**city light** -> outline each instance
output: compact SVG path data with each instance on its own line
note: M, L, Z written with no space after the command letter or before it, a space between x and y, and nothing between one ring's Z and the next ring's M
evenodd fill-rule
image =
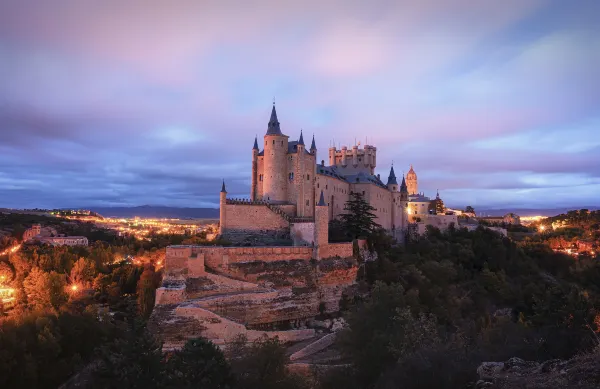
M16 252L21 248L21 244L19 244L14 246L4 250L5 251L0 252L0 256L12 254Z

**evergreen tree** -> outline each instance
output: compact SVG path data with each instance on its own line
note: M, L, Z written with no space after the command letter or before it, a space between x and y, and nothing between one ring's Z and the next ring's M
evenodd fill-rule
M174 353L168 361L166 366L169 384L165 387L181 389L192 388L219 389L226 389L234 387L234 377L231 372L230 366L221 350L211 342L200 338L189 340L181 350Z
M347 235L352 239L360 237L370 237L373 233L382 227L374 220L378 217L373 213L376 209L369 204L360 193L355 192L351 194L351 199L345 203L345 213L340 215L340 221Z
M155 303L156 279L155 273L151 266L147 266L143 272L138 282L137 288L138 300L138 304L142 317L148 318L152 312Z

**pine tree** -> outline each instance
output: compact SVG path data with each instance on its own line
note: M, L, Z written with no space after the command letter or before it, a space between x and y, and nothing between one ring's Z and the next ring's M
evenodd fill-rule
M139 309L142 316L147 319L152 312L155 302L155 293L156 289L155 280L156 278L155 273L151 266L147 266L141 275L137 285L138 303Z
M375 231L382 227L374 220L378 217L373 213L376 209L369 204L360 193L355 192L351 194L351 199L345 203L345 213L340 215L340 220L345 231L352 239L362 237L367 238Z

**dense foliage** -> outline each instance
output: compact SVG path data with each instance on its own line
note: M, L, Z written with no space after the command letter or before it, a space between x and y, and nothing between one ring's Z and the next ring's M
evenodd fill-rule
M503 360L515 356L530 360L565 358L591 350L598 345L600 326L600 262L592 255L569 256L552 249L548 243L552 233L567 235L577 229L577 236L595 237L598 213L576 211L554 221L570 226L516 241L483 227L471 232L454 227L445 232L429 227L426 234L399 247L369 218L355 218L350 215L364 208L360 196L353 196L354 206L334 229L342 239L365 235L376 255L361 263L358 293L343 305L348 328L339 333L337 344L345 368L319 371L316 384L321 388L468 388L476 379L476 368L481 362ZM149 264L156 263L161 248L174 242L197 241L202 237L153 237L148 242L135 242L109 235L85 248L25 246L17 253L0 257L0 277L16 289L17 306L0 319L0 387L53 388L68 380L66 387L107 388L306 388L308 382L288 372L286 348L276 340L261 339L250 344L243 338L223 351L204 339L191 339L182 350L164 353L160 345L144 328L154 303L154 292L162 274ZM145 265L132 263L131 256L147 259ZM345 235L345 227L351 227L353 232Z
M339 346L351 367L322 377L322 388L392 388L402 381L402 388L449 387L464 387L475 380L475 372L479 363L489 360L504 360L514 356L537 360L569 357L579 352L590 350L597 345L600 321L600 262L588 257L575 261L570 257L550 250L547 246L529 243L520 245L482 226L474 232L453 228L445 233L430 227L425 236L402 247L394 247L384 242L379 243L377 260L368 263L364 281L370 292L346 315L350 326L339 338Z

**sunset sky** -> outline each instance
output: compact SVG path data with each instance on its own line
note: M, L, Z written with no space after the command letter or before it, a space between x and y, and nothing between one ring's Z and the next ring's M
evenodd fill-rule
M274 96L282 131L296 141L302 128L306 138L315 135L320 162L332 142L350 145L367 140L378 148L377 172L387 178L392 159L398 175L412 163L418 175L420 188L433 197L437 188L447 205L483 207L571 207L600 206L600 1L459 0L381 1L324 0L290 1L51 1L5 0L0 5L0 207L69 207L141 205L145 204L196 207L217 206L221 179L225 179L230 197L249 195L251 151L255 135L264 136Z

